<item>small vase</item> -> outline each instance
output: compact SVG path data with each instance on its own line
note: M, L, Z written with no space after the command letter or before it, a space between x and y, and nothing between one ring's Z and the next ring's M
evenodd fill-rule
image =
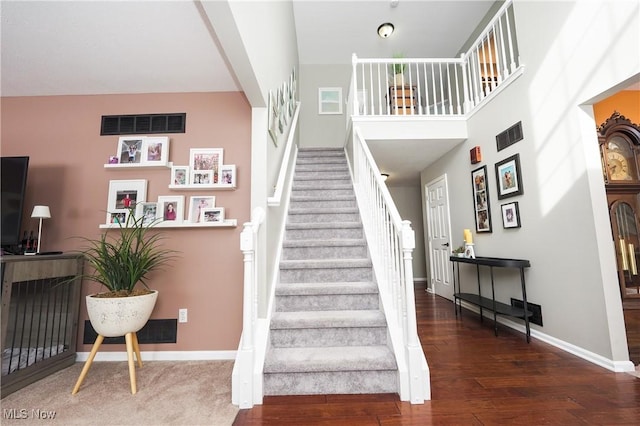
M394 85L399 87L403 87L404 77L403 73L398 73L400 74L395 74L394 79Z

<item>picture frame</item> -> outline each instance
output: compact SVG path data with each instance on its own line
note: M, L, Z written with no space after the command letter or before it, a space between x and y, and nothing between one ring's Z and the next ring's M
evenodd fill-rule
M147 180L140 179L138 180L110 180L109 185L107 207L106 223L112 223L112 217L111 213L115 213L125 211L134 211L137 203L146 202L147 184Z
M277 128L278 116L278 112L277 105L275 101L274 96L272 91L270 91L269 94L268 120L268 131L271 138L276 147L278 146L278 132Z
M190 181L189 181L191 185L209 185L213 183L214 177L212 170L202 170L198 171L192 171L190 177Z
M145 165L167 165L169 156L169 137L144 137L142 144L141 163Z
M180 225L184 220L184 212L185 198L182 194L177 196L159 196L157 202L157 214L156 219L163 222L172 222Z
M185 185L189 184L190 180L189 166L172 166L171 171L171 185L175 185L178 186Z
M127 137L119 137L118 147L116 155L119 160L119 164L141 164L142 160L143 143L144 137L127 136Z
M136 205L136 218L140 220L141 218L143 226L149 226L154 223L157 219L157 214L158 202L143 202Z
M487 168L486 165L471 171L473 195L474 214L476 225L476 232L481 233L492 233L492 227L490 207L490 201L487 174Z
M502 218L503 224L503 228L507 229L514 228L520 228L521 225L518 202L509 202L511 203L502 204L501 207Z
M202 222L203 214L204 216L203 209L211 208L215 207L215 196L191 196L189 201L188 218L188 222L194 223L198 223Z
M223 148L190 148L190 160L189 167L193 177L195 173L210 170L212 171L212 175L210 183L218 183L219 179L219 171L220 167L223 163Z
M203 223L223 223L225 219L225 209L222 207L215 207L211 208L206 208L202 210L202 214L201 221Z
M495 164L496 181L498 190L498 199L503 199L523 194L523 184L521 174L521 169L519 157L519 154L515 154Z
M220 180L220 184L229 186L234 187L236 186L236 165L222 165L221 167Z
M108 217L107 223L112 224L125 224L127 223L128 217L130 214L130 210L128 209L118 209L118 210L110 212L109 215L109 219Z
M342 114L342 87L327 87L325 88L318 88L318 104L319 114L322 115L329 114L338 115Z

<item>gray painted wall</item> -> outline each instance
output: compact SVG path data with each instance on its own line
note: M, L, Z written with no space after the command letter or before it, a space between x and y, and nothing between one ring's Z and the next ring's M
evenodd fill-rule
M640 15L638 2L617 3L614 9L609 2L553 2L553 13L549 13L551 2L515 2L519 51L526 70L521 77L468 120L470 138L421 174L422 185L447 171L450 188L469 188L469 191L450 191L450 201L453 245L462 241L462 229L474 227L472 199L469 195L470 171L484 164L488 169L493 230L492 234L474 234L476 255L530 259L532 266L526 275L528 300L542 305L544 327L532 326L550 337L574 345L577 352L587 350L611 364L628 360L624 328L607 207L591 104L616 90L617 86L640 71L640 58L627 52L640 52L640 42L637 36ZM519 153L522 167L523 195L502 200L497 199L494 163ZM516 277L500 270L497 275L496 297L507 304L510 297L520 297L520 292ZM499 152L495 144L495 135L521 120L525 139ZM522 225L521 229L503 229L499 205L511 201L519 202ZM468 158L469 149L477 145L482 147L483 163L470 166ZM462 281L475 285L475 268L463 268ZM484 284L490 279L484 274Z
M302 105L300 119L300 147L344 147L346 133L346 114L344 102L346 101L351 77L351 65L301 65L299 82L300 88L300 100ZM318 115L318 89L322 87L342 87L343 103L343 112L339 115Z
M421 280L427 278L426 271L424 233L420 187L418 186L388 186L389 191L403 220L409 220L415 233L416 247L413 253L413 278Z

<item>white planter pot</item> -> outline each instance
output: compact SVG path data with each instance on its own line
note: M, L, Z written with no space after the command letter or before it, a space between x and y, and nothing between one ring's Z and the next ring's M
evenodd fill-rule
M395 74L394 79L394 85L396 86L403 87L404 77L403 73L398 73L400 74ZM407 83L408 85L408 82Z
M159 293L155 289L152 293L145 295L129 297L111 298L97 298L90 295L86 297L86 304L90 321L95 331L99 334L105 337L114 337L123 336L129 333L139 331L147 322L153 310Z

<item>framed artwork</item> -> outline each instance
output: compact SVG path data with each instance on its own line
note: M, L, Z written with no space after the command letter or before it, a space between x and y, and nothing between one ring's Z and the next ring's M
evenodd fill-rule
M188 166L172 166L171 171L171 185L187 185L190 179L189 168Z
M278 110L276 102L272 91L270 91L269 94L268 120L268 132L273 142L277 147L278 141L277 125L278 117Z
M236 165L221 165L221 178L220 183L225 185L229 185L235 188L236 184Z
M142 155L143 137L120 137L119 139L117 155L119 159L119 164L140 164L142 159Z
M206 208L202 210L201 222L208 223L220 223L224 222L224 207L214 207L212 208Z
M142 219L142 224L148 226L152 224L157 220L157 207L159 205L155 202L143 202L136 205L136 216L138 219Z
M219 179L219 171L220 167L223 163L223 148L192 148L190 151L190 163L189 165L192 175L197 172L212 171L211 179L209 183L218 183Z
M333 87L329 88L319 88L318 98L319 102L319 114L342 114L342 88L338 87Z
M117 213L129 210L135 211L136 203L146 202L147 180L111 180L109 183L106 223L112 223L112 218L111 213Z
M194 185L208 185L213 183L213 170L201 170L199 171L193 171L191 174L190 183Z
M182 223L184 219L184 212L185 196L159 196L157 204L156 219L163 221L172 221L176 223Z
M489 195L487 181L487 169L486 165L472 171L473 203L474 201L474 214L476 225L476 232L480 233L483 232L492 232L492 228L490 210Z
M215 196L192 196L190 198L188 214L188 221L192 223L198 223L203 221L203 209L215 207Z
M501 205L501 209L502 215L503 226L505 229L512 228L520 228L521 226L518 202L513 202Z
M141 160L142 164L151 165L165 165L168 163L169 151L169 137L144 137L142 144L142 158Z
M523 193L523 185L521 176L519 154L516 154L495 164L495 169L498 191L498 199L502 199L524 194Z

